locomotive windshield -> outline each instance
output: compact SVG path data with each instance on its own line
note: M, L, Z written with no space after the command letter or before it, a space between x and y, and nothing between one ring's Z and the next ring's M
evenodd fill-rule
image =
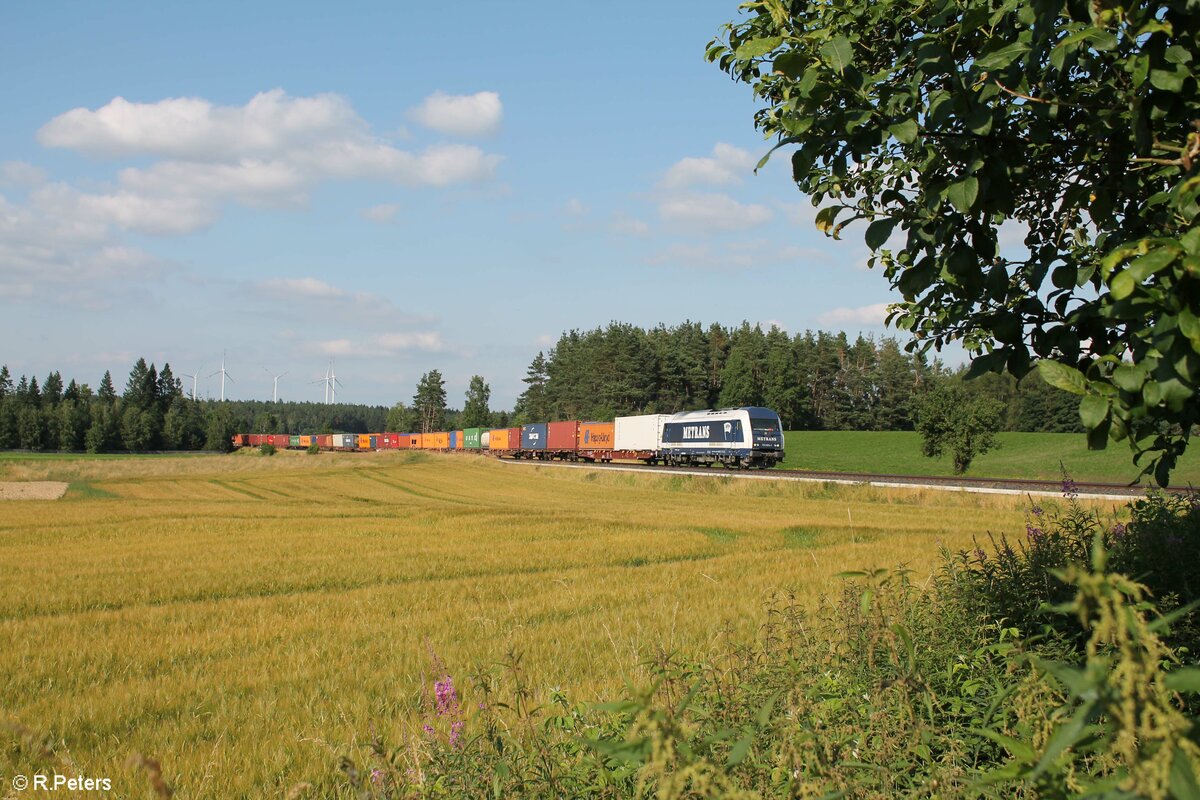
M758 444L774 444L782 447L783 439L779 421L775 416L768 418L751 418L750 422L754 437L754 442Z

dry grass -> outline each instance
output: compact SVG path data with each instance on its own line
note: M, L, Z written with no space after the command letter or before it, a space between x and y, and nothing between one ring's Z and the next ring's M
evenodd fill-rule
M336 757L368 737L373 725L396 742L419 717L430 644L458 676L516 650L540 687L561 686L583 700L606 695L638 676L637 663L661 647L695 651L719 636L749 637L762 620L762 598L780 587L798 587L813 603L836 586L839 570L904 563L927 573L940 546L967 548L973 535L1022 529L1020 502L1010 497L499 466L483 458L392 454L14 463L4 466L5 478L66 480L72 488L60 503L6 502L0 536L0 722L46 734L58 762L88 777L112 777L115 796L146 796L150 790L134 753L160 760L164 779L184 797L284 797L298 782L312 783L311 797L333 793ZM13 746L0 749L0 775L28 772L47 758L11 736Z

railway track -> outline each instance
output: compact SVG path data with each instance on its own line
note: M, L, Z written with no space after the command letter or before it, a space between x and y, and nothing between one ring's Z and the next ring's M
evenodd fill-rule
M1026 494L1042 496L1063 496L1072 488L1079 496L1094 499L1125 499L1143 495L1148 486L1093 482L1073 482L1020 479L930 476L775 469L750 472L717 468L674 468L632 463L584 463L553 461L500 459L501 463L516 465L549 466L568 468L661 473L675 475L719 476L757 480L777 480L891 487L931 488L952 491L1004 494ZM1190 489L1176 487L1164 490L1173 493L1187 493Z

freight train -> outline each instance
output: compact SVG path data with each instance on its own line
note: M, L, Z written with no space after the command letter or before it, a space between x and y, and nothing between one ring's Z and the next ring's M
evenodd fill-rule
M728 468L768 469L784 459L784 439L779 414L762 406L738 408L618 417L611 422L561 421L494 429L479 428L427 433L325 434L307 435L263 434L233 434L234 448L270 445L283 449L307 449L315 445L318 449L335 451L414 450L482 453L501 458L602 462L621 460L675 466L710 466L717 464Z

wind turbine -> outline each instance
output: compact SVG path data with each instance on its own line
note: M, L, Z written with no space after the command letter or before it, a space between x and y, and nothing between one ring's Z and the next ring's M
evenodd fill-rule
M199 370L194 374L182 374L182 377L190 377L193 382L193 387L191 395L191 399L196 402L197 396L197 379L199 374ZM202 365L200 368L203 369Z
M289 373L286 371L284 372L273 376L273 402L278 403L278 379ZM262 368L266 371L268 375L273 374L265 367Z
M325 377L312 381L313 384L320 383L324 384L325 392L325 397L324 401L327 405L329 402L329 395L330 373L328 368Z
M220 370L209 375L208 377L212 377L219 374L221 377L221 394L220 399L223 403L225 400L225 383L227 376L230 382L235 382L233 378L227 374L225 367L225 351L223 351L221 366Z
M331 359L330 366L330 376L329 383L332 395L332 402L336 405L336 390L338 385L342 384L336 377L333 358Z

